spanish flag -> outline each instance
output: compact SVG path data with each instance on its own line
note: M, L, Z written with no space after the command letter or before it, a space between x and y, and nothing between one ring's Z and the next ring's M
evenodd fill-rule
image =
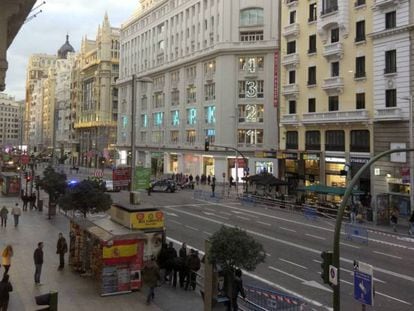
M106 265L113 265L123 263L127 263L134 259L137 255L138 251L138 240L115 240L111 246L107 245L103 245L103 257L102 255L103 260Z

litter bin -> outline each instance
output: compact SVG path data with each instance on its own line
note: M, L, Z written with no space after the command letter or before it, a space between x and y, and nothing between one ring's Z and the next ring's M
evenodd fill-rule
M43 308L37 310L42 310L57 311L58 309L58 292L52 291L50 293L41 295L35 297L36 304L42 306L46 306Z
M38 211L41 212L43 211L43 200L38 200L37 207L38 207Z
M140 193L135 191L131 191L130 194L130 204L132 204L136 205L140 204Z

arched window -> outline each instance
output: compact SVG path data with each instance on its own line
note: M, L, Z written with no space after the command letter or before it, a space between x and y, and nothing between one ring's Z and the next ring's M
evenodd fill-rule
M247 9L241 10L240 15L240 26L249 26L262 25L264 24L263 9L261 8L249 8Z

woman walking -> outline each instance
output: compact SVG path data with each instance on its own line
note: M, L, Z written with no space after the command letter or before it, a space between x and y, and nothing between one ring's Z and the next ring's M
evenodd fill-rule
M4 249L2 253L2 265L4 266L5 270L4 275L8 274L8 272L10 268L11 262L11 258L13 255L13 249L11 245L7 245Z

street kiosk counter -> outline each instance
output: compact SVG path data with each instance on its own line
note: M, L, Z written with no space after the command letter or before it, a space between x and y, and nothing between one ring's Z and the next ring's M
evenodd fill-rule
M140 208L136 206L126 206L118 204L112 204L111 208L109 212L112 220L124 226L133 230L139 230L143 231L145 235L144 248L144 262L150 260L151 256L155 256L157 258L160 252L166 237L165 232L165 219L164 212L157 208Z
M141 288L142 284L141 275L141 271L143 268L143 258L145 234L141 231L137 230L132 231L114 222L107 216L89 216L88 219L77 217L71 219L70 224L70 242L69 263L75 271L79 271L84 276L90 276L94 277L99 281L101 296L127 293Z
M19 174L12 172L3 172L0 174L1 190L2 194L8 196L18 196L20 195L21 183L21 179L19 175Z

